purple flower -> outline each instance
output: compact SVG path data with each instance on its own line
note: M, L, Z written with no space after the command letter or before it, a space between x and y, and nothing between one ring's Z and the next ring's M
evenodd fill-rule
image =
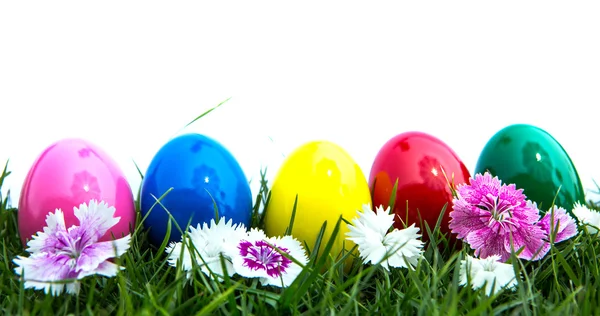
M290 236L267 238L262 230L252 229L244 239L240 241L237 247L237 253L232 255L234 268L237 273L245 277L259 277L261 284L265 285L284 286L288 286L292 283L302 270L302 267L285 256L281 252L286 253L304 266L308 261L306 254L301 245L297 240ZM274 245L279 251L275 250Z
M470 185L462 184L457 189L458 197L453 200L453 211L448 214L451 218L449 226L453 233L458 234L458 238L466 241L475 251L475 255L484 258L493 255L499 254L503 263L510 257L511 251L517 252L523 248L517 257L530 260L539 260L550 250L546 231L538 224L539 218L539 211L533 203L527 201L522 189L516 189L515 184L503 185L499 179L486 172L484 175L478 174L470 180Z
M44 289L46 294L59 295L66 288L67 293L78 294L80 286L78 280L90 275L97 274L109 277L115 276L121 268L107 259L119 257L129 249L130 235L113 241L97 242L103 235L121 219L118 217L114 218L115 208L109 206L104 202L98 203L92 199L88 205L84 204L74 208L74 214L79 219L80 225L66 228L62 210L58 209L53 213L48 214L46 220L47 225L43 232L39 232L28 242L26 250L32 254L28 257L18 256L13 260L17 266L13 271L25 279L25 288ZM71 281L67 282L55 283L58 281Z
M537 224L545 231L548 236L549 241L552 232L556 232L556 236L554 242L560 242L569 239L577 234L577 227L574 219L569 216L564 208L555 206L554 205ZM554 211L554 222L551 227L552 211Z

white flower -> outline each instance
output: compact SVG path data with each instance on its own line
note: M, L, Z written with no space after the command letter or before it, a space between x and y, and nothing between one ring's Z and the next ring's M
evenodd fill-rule
M595 211L591 210L586 206L576 202L572 211L579 221L581 226L586 225L588 226L587 229L590 234L595 234L598 232L598 228L600 228L600 212Z
M355 242L358 246L359 253L364 263L381 264L384 269L389 270L389 266L394 267L413 267L417 265L418 260L422 255L423 242L419 240L420 234L418 234L419 228L414 227L414 224L407 228L400 230L396 229L388 233L389 229L394 225L394 213L390 214L390 207L385 210L380 206L373 212L369 204L364 204L362 212L358 212L359 217L352 221L353 225L349 225L350 232L347 233L347 239ZM387 256L387 260L383 259Z
M485 293L489 296L495 294L502 288L515 289L517 282L514 271L513 266L499 261L501 257L498 255L493 255L484 259L480 259L467 255L466 259L461 261L459 277L460 281L460 285L467 285L470 277L471 286L475 290L485 286Z
M172 243L164 250L169 254L168 263L175 268L180 258L183 259L181 263L183 270L187 272L187 277L191 277L191 271L194 266L192 260L192 256L202 272L211 277L211 272L218 276L223 276L225 271L223 271L221 263L221 255L223 255L227 272L230 276L235 274L231 261L230 255L240 240L246 236L246 227L242 224L233 225L231 218L227 223L225 218L220 218L218 224L212 219L209 226L204 222L201 227L199 223L196 228L190 226L187 238L184 235L181 242ZM183 243L184 237L186 240L185 246ZM223 278L217 278L222 282ZM185 248L183 254L180 252ZM191 252L193 246L194 253Z
M101 237L112 227L119 222L120 217L114 217L115 207L110 207L103 201L99 203L92 199L88 205L82 203L78 208L74 206L74 215L78 218L80 225L66 228L63 211L57 208L54 213L49 213L46 218L46 227L29 241L27 251L32 255L28 257L18 256L12 261L17 265L13 271L25 278L25 288L43 289L46 294L50 292L53 295L61 294L66 287L66 293L78 294L80 287L79 279L96 274L111 277L116 275L122 268L107 260L121 256L129 249L130 235L112 241L98 242ZM62 283L52 283L58 281L67 281Z
M303 265L307 265L308 259L305 251L299 241L290 236L277 237L267 238L262 230L252 229L245 238L241 240L236 250L236 253L232 255L234 268L237 273L245 277L251 278L258 277L262 285L271 285L281 287L285 287L290 285L302 271L302 267L279 252L280 251L286 253L291 257ZM272 247L275 246L279 251Z

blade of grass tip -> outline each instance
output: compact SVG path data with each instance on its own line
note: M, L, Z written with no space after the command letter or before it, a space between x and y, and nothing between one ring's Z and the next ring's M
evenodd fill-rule
M208 194L212 201L213 205L214 212L215 218L215 224L218 224L220 219L218 208L218 206L215 200L210 192L205 188L206 193Z
M169 242L171 232L172 228L172 222L171 217L168 217L167 224L167 229L165 235L161 244L158 249L157 253L158 253L162 254L165 250ZM161 257L160 256L156 256L155 260L159 260L157 259Z
M596 193L600 193L600 186L596 181L595 179L592 179L592 181L596 187L597 190Z
M135 161L135 160L132 159L132 161L134 165L142 180L144 179L144 175L138 165Z
M166 253L167 246L169 245L169 241L171 237L171 223L176 222L174 217L170 216L167 222L167 231L165 232L165 236L156 253ZM181 233L182 247L180 260L183 262L183 254L185 250L185 246L184 242L187 236L187 228ZM184 227L190 227L192 220L191 216L187 224L188 225ZM162 256L156 256L153 261L157 262ZM167 275L165 274L162 279L162 281L166 280ZM162 261L161 266L165 265L167 261ZM157 275L155 274L152 278L153 278Z
M267 137L271 142L271 143L277 147L278 147L276 143L272 137L271 136L267 136ZM279 150L283 158L286 158L286 156L283 151Z
M437 240L439 235L441 235L441 224L444 216L447 209L448 203L445 203L441 210L433 230L433 232L428 232L432 238L435 237L437 245L441 242ZM448 236L439 236L441 237L445 237L446 240Z
M153 195L151 196L156 199L156 201L163 209L172 220L173 223L179 232L183 235L184 231L180 226L179 224L174 218L168 209Z
M155 206L159 205L159 201L160 201L165 198L167 194L171 192L171 191L175 188L171 187L157 199L152 195L156 200L150 208L147 214L141 219L139 223L136 227L136 229L132 235L132 239L136 237L138 232L142 231L142 225L153 210Z
M392 191L388 205L392 213L395 207L396 198L398 185L398 178L397 178L394 185L392 189ZM375 205L374 208L376 207Z
M221 102L217 105L211 108L198 116L188 123L178 131L174 134L177 134L181 132L183 130L203 117L207 115L218 108L225 103L231 99L231 97L230 97L225 100Z
M5 164L4 168L0 177L0 188L1 188L4 182L4 179L10 175L11 173L8 169L9 160L7 160Z
M327 221L324 221L324 222L318 234L314 245L313 244L313 248L310 253L309 260L311 262L313 262L313 266L316 266L317 261L316 260L322 244L327 226ZM305 241L305 246L307 250L308 248L308 244L307 246Z
M232 294L240 285L239 283L236 283L230 287L224 292L220 293L217 297L212 298L210 303L205 306L196 314L197 316L204 315L212 315L214 310L220 306L223 302L227 300L228 296Z
M293 226L295 219L297 208L298 198L298 194L296 194L295 200L291 216L289 225L286 229L284 235L284 236L291 235L293 228Z
M271 191L268 191L266 194L266 198L263 199L263 210L264 210L259 220L259 227L264 227L265 223L266 216L268 208L269 203L271 199Z

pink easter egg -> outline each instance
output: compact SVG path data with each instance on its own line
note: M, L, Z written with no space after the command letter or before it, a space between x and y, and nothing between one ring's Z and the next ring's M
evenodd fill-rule
M24 247L27 242L34 235L45 227L47 214L60 208L63 212L67 229L73 225L79 225L79 221L74 214L74 208L83 203L88 204L90 200L104 201L110 206L114 206L116 210L115 217L120 217L120 221L99 240L104 241L112 240L112 233L117 239L134 231L136 216L133 193L123 173L114 160L106 154L103 150L87 141L80 139L71 138L61 140L46 148L36 160L29 171L24 182L20 196L18 212L18 224L20 237Z

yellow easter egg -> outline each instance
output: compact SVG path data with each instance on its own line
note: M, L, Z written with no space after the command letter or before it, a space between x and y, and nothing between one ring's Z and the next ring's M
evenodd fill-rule
M283 163L274 180L271 190L271 197L266 209L265 220L265 232L270 236L280 236L284 234L290 222L297 196L297 205L291 235L298 239L302 244L306 243L312 253L323 223L327 222L324 238L320 245L319 255L323 255L323 250L330 239L335 226L340 216L350 222L358 216L357 211L362 209L363 204L371 204L371 196L367 181L361 169L347 152L336 144L326 141L314 141L305 144L296 149ZM349 230L346 223L342 221L339 232L336 236L334 245L329 254L334 258L338 257L345 248L344 253L352 249L355 244L351 241L346 239L346 234Z

